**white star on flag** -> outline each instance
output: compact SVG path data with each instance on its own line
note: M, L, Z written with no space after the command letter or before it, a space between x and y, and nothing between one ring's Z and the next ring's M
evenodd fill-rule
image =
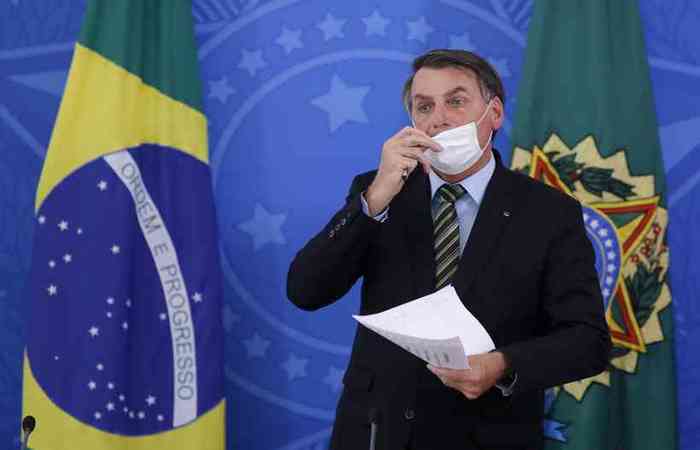
M50 268L54 268L56 264L54 260L50 260L48 264Z
M201 293L197 292L196 291L192 297L192 298L195 303L199 303L202 302L203 298Z
M150 395L146 398L146 403L150 406L154 405L156 403L156 399L154 396Z
M125 330L129 329L128 328L128 324L125 320L122 324L122 328Z
M95 337L99 335L99 328L95 326L92 326L89 330L89 334L93 337Z
M109 390L113 390L114 388L115 387L113 382L108 382L107 386Z
M165 313L160 313L159 318L164 321L165 319L166 321L167 315Z
M117 254L120 252L120 247L116 244L111 247L111 252L116 255Z
M95 412L94 417L96 418L94 419L100 420L102 416L100 412Z
M72 260L72 255L70 254L65 254L63 257L64 262L66 263L70 263Z
M109 402L108 404L107 402L106 409L109 411L113 411L115 408L114 404L111 402Z
M53 296L57 294L57 287L54 285L50 285L47 290L49 295L49 296Z
M88 384L88 388L91 390L95 390L97 386L95 382L91 380Z
M96 367L96 368L98 371L102 371L104 368L104 366L100 363L98 363Z
M111 305L114 304L114 298L112 297L108 297L106 300L107 304Z
M107 188L108 184L106 181L102 180L97 184L98 189L101 191L105 191Z
M68 228L68 222L64 220L60 222L59 221L58 228L62 231L66 231Z
M38 217L38 223L40 224L44 224L46 220L45 216L42 215Z
M140 419L144 419L145 417L145 413L143 411L139 411L138 414L138 418Z

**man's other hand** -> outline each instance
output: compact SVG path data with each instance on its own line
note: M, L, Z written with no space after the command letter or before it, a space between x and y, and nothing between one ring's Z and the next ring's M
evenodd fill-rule
M470 368L461 370L440 368L428 365L428 369L432 371L442 382L445 385L459 391L469 399L474 399L478 398L495 385L497 381L503 377L506 369L506 361L502 353L498 352L490 352L488 353L480 354L469 356L468 360Z

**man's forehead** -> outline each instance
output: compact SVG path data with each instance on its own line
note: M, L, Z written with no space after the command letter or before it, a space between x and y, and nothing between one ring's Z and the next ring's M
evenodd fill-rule
M466 68L446 67L444 68L422 68L417 71L414 77L411 90L412 97L429 97L449 94L455 91L465 91L468 93L476 92L478 88L478 82L476 74L470 69Z

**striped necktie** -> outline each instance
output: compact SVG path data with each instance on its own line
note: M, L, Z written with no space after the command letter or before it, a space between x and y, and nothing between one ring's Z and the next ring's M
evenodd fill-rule
M455 202L467 192L460 184L443 184L436 193L440 202L434 220L434 243L436 266L436 288L439 289L449 284L458 267L460 252L460 241L459 222L455 206Z

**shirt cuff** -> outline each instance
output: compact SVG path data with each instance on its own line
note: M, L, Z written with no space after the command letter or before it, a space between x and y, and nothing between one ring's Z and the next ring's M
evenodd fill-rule
M362 206L363 213L367 216L372 218L380 223L384 223L388 219L388 215L389 207L385 208L382 212L372 217L369 212L369 208L363 192L360 194L360 198Z

